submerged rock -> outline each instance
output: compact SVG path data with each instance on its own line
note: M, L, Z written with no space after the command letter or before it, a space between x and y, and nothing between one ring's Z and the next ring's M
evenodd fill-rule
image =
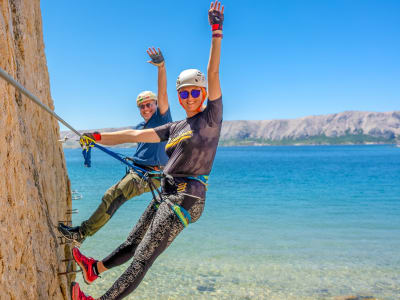
M340 297L335 298L335 300L380 300L372 296L342 296Z

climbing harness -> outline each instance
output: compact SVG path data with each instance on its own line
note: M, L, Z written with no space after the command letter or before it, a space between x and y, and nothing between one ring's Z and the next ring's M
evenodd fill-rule
M166 202L169 207L176 215L185 228L191 223L191 217L189 213L181 206L173 203L168 199L164 199L161 192L157 189L152 181L152 178L160 180L165 175L159 171L149 171L145 169L133 164L129 162L130 158L125 157L121 154L112 151L99 145L92 139L84 135L81 138L80 142L83 149L82 153L84 157L85 161L85 166L90 167L91 165L91 148L96 147L125 164L131 169L133 169L142 179L147 181L148 185L150 188L153 198L157 202L156 207L157 209L162 202ZM188 177L191 179L198 180L206 185L206 183L208 176L204 176L200 177ZM158 196L154 193L157 192Z
M165 201L173 212L174 212L185 228L186 227L191 223L191 217L188 211L183 208L182 206L174 204L168 199L165 200Z
M153 198L156 202L155 207L158 208L161 203L164 201L175 214L183 225L186 228L191 222L191 217L188 211L181 206L173 203L168 199L164 199L162 193L155 187L153 182L151 181L150 177L155 176L152 174L148 174L148 184L150 188ZM186 178L198 181L207 186L208 175L199 175L197 176L191 176ZM177 192L181 192L185 190L187 183L181 183L177 185ZM164 173L159 175L165 177ZM157 191L158 197L157 196L154 191Z
M199 175L195 176L191 176L187 177L189 179L196 180L198 181L207 187L209 185L207 184L208 178L210 176L206 175Z
M164 202L168 205L168 206L175 214L183 225L185 227L187 227L191 222L191 217L188 211L181 206L173 203L168 199L163 198L163 196L161 192L155 187L153 182L151 180L150 175L148 182L153 198L156 202L155 206L157 210L163 201ZM154 191L157 191L158 195L158 197L156 196ZM164 174L161 175L165 176Z

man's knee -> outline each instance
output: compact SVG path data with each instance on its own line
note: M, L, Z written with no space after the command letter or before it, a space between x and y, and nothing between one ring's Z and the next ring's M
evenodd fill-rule
M113 216L113 215L119 207L127 201L127 198L122 194L116 198L110 203L106 212L110 217Z

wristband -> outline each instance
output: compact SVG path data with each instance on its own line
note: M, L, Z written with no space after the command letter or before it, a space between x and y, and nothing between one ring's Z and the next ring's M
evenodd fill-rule
M96 141L100 141L101 139L101 133L99 132L95 132L94 131L93 136L95 140Z
M224 29L222 27L222 24L213 24L211 25L212 31L220 30Z
M212 36L212 38L221 38L222 39L223 38L223 34L219 33L213 33Z

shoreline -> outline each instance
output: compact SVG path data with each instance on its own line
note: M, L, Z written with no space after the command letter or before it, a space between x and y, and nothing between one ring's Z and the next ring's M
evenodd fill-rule
M369 146L374 145L378 146L379 145L384 146L384 145L396 147L400 147L400 144L392 143L353 143L331 144L328 143L324 144L319 144L299 143L293 144L244 144L222 145L218 145L218 148L242 147L296 147L307 146L311 147L316 146ZM115 146L106 146L110 148L129 149L136 148L136 144L132 144L134 145L129 145L125 146L121 145ZM62 145L63 149L80 149L80 144L76 145L66 146Z

